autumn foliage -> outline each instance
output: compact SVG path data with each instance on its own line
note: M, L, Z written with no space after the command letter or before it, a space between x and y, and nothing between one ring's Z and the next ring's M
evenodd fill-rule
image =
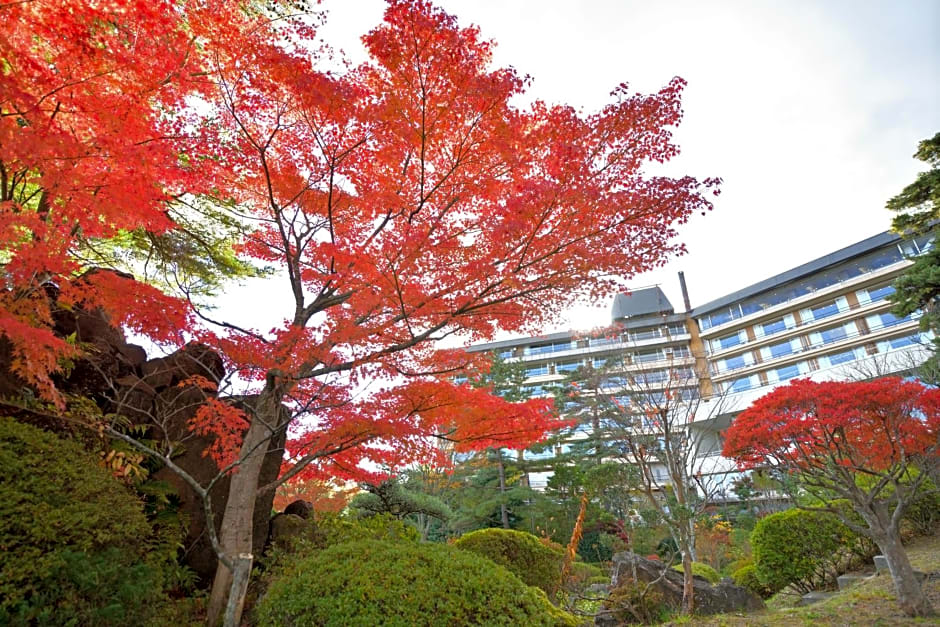
M816 382L798 379L761 398L736 418L727 432L723 454L737 459L741 468L768 467L784 480L783 486L811 500L812 507L838 515L849 528L874 540L886 558L902 611L911 616L934 616L933 608L911 566L900 540L900 520L940 465L940 390L914 382L891 377L863 382ZM842 499L849 507L839 505L835 499Z
M633 94L625 83L613 88L610 104L593 113L539 101L518 106L529 82L512 69L492 67L493 42L423 0L391 0L382 23L362 38L370 58L360 66L330 69L311 20L284 3L139 1L65 2L49 0L3 4L0 45L0 254L4 284L0 294L0 338L9 343L15 372L47 399L58 400L51 376L82 349L51 333L55 307L99 308L118 324L161 342L178 343L195 338L219 351L241 392L258 395L250 417L226 408L224 402L207 405L191 423L195 430L220 436L212 455L222 464L238 464L224 516L223 553L243 553L255 492L278 487L257 485L262 441L290 429L289 460L280 479L364 478L363 460L392 467L436 456L428 438L453 441L458 448L523 447L559 424L543 403L514 405L475 388L453 386L452 377L480 364L458 351L439 350L437 340L482 341L499 331L537 331L577 299L607 297L626 279L682 252L673 227L712 207L705 194L716 191L718 180L644 175L644 164L667 161L678 153L670 131L681 120L682 79L674 78L655 94ZM169 208L201 202L242 233L234 249L239 258L276 269L283 300L267 303L273 323L255 329L201 310L120 273L86 271L95 265L137 271L120 253L101 254L128 232L171 233L181 229Z
M867 473L887 471L899 465L914 464L925 457L936 457L940 427L940 390L928 388L917 382L906 382L896 378L884 378L866 382L818 382L797 380L764 396L737 417L725 435L724 455L736 458L745 469L767 465L806 471L830 467L835 473L839 467L849 472Z

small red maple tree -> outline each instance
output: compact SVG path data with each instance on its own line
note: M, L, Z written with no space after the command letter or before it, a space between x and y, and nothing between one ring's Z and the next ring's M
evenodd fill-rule
M927 616L934 612L912 570L900 541L899 526L904 512L940 464L940 391L894 377L862 382L816 382L799 379L764 396L737 417L725 435L724 455L737 459L741 468L772 468L786 480L791 476L797 480L794 488L817 497L825 509L839 515L848 526L872 539L887 558L902 609L910 615ZM830 502L837 498L847 499L864 524Z

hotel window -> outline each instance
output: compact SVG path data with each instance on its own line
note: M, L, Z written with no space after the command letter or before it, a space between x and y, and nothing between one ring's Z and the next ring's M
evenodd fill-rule
M805 322L824 319L835 315L848 309L848 303L845 297L838 297L835 300L819 304L813 307L801 310L800 315L801 319Z
M725 390L728 392L733 393L745 391L753 388L759 386L759 379L755 374L750 376L741 378L727 384Z
M850 349L852 350L845 351L819 358L823 366L833 366L849 362L858 358L856 349Z
M858 299L861 304L867 304L884 299L895 292L895 288L890 284L884 284L886 285L859 290L856 293Z
M667 328L669 335L675 336L676 335L687 335L689 332L685 324L681 323L675 323L673 324L669 324Z
M563 342L556 342L548 344L526 347L523 354L530 355L534 355L558 352L569 350L576 348L577 345L575 341L567 341Z
M845 324L809 334L809 339L812 346L818 346L835 342L845 339L849 337L854 337L858 335L858 330L855 322L849 322Z
M499 358L504 360L512 357L513 355L513 351L514 350L510 349L509 350L505 350L498 352Z
M730 308L713 313L700 319L699 321L702 329L705 330L728 322L738 316L733 314ZM736 309L733 313L737 313Z
M593 347L602 346L614 345L619 344L623 339L619 336L612 336L614 337L609 337L591 338L589 341L589 346Z
M561 373L572 372L578 369L582 364L578 361L570 361L568 362L561 362L556 365L556 373Z
M629 332L629 339L632 341L641 341L661 338L666 335L664 328L658 327L651 328Z
M788 314L778 319L761 324L755 325L754 329L756 337L762 337L776 334L795 327L795 319L792 314Z
M639 374L636 378L636 381L641 384L659 383L667 380L668 374L666 370L656 370Z
M534 366L527 368L525 372L527 377L533 377L547 375L549 374L549 368L547 364L543 364Z
M762 358L766 360L772 359L788 355L801 350L801 346L798 339L793 339L783 342L782 342L761 348L760 351Z
M718 360L717 364L719 372L729 371L743 368L753 364L754 362L753 357L749 352L744 354L721 360Z
M610 397L611 403L615 405L619 409L625 409L631 406L633 400L628 396L623 395L617 396Z
M866 317L866 320L870 329L877 329L895 326L912 320L912 316L909 315L902 318L898 318L889 312L884 312L886 313L877 314Z
M712 340L711 341L712 352L714 352L732 347L743 343L746 338L745 332L742 330L732 334Z
M928 235L919 237L914 240L920 253L922 254L927 252L931 250L934 244L934 239L932 235Z
M784 382L807 372L808 368L804 362L800 362L800 363L787 366L770 371L769 372L771 380L775 382Z
M633 354L633 360L637 363L646 363L660 361L664 359L664 356L662 352L658 350L653 350L651 351L641 351Z
M921 338L919 333L915 333L910 335L889 340L888 341L879 343L879 352L885 352L891 349L895 349L922 343Z
M544 387L539 385L533 386L524 386L523 389L524 393L529 397L533 397L542 396L548 394Z

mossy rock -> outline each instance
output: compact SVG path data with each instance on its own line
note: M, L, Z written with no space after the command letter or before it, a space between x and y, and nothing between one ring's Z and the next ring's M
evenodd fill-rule
M721 579L721 575L709 565L699 562L692 562L692 573L703 578L712 584L717 584ZM672 568L680 573L684 572L682 564L681 563L673 566Z

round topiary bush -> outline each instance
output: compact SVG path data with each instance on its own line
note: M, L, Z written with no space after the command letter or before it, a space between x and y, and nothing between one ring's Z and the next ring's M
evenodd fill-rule
M467 533L455 542L456 547L482 556L506 568L528 585L538 587L552 598L560 586L561 569L564 553L544 544L534 535L519 531L493 528Z
M821 513L796 509L792 509L763 517L757 524L750 537L758 580L774 593L791 584L807 593L817 583L824 579L838 553L849 549L855 541L855 534L834 516Z
M0 624L77 625L137 625L152 619L164 599L161 566L148 558L147 548L152 530L143 512L142 503L78 444L8 418L0 418Z
M479 556L446 545L361 540L333 546L313 553L284 566L256 609L259 624L303 626L362 625L578 625L574 617L555 608L540 590L527 586L505 569Z
M714 570L711 566L701 562L692 562L692 573L705 579L712 584L717 584L721 578L718 572ZM681 563L673 566L673 570L683 573L683 567Z

